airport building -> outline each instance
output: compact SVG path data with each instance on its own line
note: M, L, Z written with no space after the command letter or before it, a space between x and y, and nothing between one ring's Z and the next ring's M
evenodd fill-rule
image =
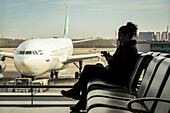
M169 36L168 36L167 32L162 32L162 36L160 37L162 37L162 41L168 41L169 40Z
M160 32L156 32L156 41L161 41L161 33Z
M155 36L154 37L154 32L139 32L139 40L152 40Z
M139 32L139 37L138 35L139 38L137 39L142 40L148 40L161 41L168 41L170 36L170 33L164 32L160 33L162 32L155 32L157 33L151 32Z

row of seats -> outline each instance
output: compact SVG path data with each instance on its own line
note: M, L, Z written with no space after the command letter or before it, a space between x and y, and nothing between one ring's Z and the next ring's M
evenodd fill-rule
M151 52L149 53L141 53L137 60L133 70L130 76L129 82L127 87L124 87L112 84L105 81L99 80L93 80L89 81L87 88L88 88L87 103L86 112L89 113L170 113L170 88L169 90L170 83L170 61L169 54L162 54L160 53L156 55L156 53ZM139 79L141 76L141 74L143 74L143 78L140 84L140 87L138 87L138 83Z

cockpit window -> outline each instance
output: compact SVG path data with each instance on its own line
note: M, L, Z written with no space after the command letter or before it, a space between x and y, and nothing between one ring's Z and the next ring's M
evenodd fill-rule
M17 50L16 53L16 54L25 55L38 55L38 52L34 50L35 51L21 51Z
M26 51L27 56L28 55L32 54L32 51Z
M35 55L38 55L38 52L37 51L33 51L34 56Z
M25 52L26 51L20 51L19 54L23 55Z

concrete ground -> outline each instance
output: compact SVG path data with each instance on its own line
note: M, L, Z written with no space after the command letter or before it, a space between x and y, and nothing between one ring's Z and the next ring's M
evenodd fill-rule
M0 107L0 113L69 113L70 112L69 107Z

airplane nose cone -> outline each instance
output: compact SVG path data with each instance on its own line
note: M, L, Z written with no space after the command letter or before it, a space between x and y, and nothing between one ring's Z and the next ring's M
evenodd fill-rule
M36 57L30 58L32 57L18 57L16 58L15 59L15 66L20 73L24 75L32 76L44 74L43 73L48 70L47 69L45 62L40 62L41 61L39 57L38 60ZM41 60L43 61L43 59Z
M32 72L31 68L32 70L31 66L32 67L31 63L32 65L32 60L27 58L21 58L19 59L15 59L15 65L19 72L23 74L27 74L28 72L31 73L32 73Z
M32 62L32 61L28 59L27 60L23 60L21 63L20 68L21 71L22 69L22 73L29 73L27 72L32 73L32 67L31 69L32 65L31 66Z

